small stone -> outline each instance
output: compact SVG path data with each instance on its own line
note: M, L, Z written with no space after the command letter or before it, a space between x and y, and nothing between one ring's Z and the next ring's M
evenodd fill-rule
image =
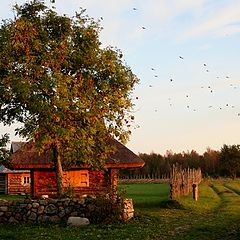
M31 211L37 213L38 209L36 208L32 208Z
M64 206L68 206L70 202L70 200L68 199L64 201Z
M56 213L57 211L57 207L55 205L51 204L50 204L45 208L45 212L49 215L52 215Z
M9 221L8 222L12 224L15 224L20 222L18 221L14 218L14 217L10 217Z
M32 211L28 217L29 220L35 221L37 218L37 214L33 212Z
M20 208L24 208L27 207L28 204L24 203L21 203L20 206Z
M12 214L12 212L5 212L5 215L8 219Z
M47 204L47 200L39 200L40 205L46 206Z
M22 219L22 215L18 213L14 215L16 216L14 218L19 221L23 220Z
M44 199L48 199L50 197L47 195L42 195L41 198Z
M70 207L66 207L65 210L66 214L70 214L72 211L72 207L68 206Z
M9 205L9 201L4 199L0 199L0 204L1 206L5 206Z
M7 212L8 211L8 207L6 206L0 206L0 211L3 212Z
M27 206L27 209L31 209L32 208L32 204L29 203Z
M78 204L82 205L85 204L85 198L81 197L82 198L78 199Z
M71 226L85 226L90 224L89 220L87 218L75 217L72 216L68 218L67 224Z
M0 217L0 223L7 223L7 218L3 217Z
M42 214L44 211L45 207L43 206L41 206L39 207L37 212L39 213L37 214Z
M39 207L39 203L35 202L37 203L34 203L32 204L33 208L38 208Z
M32 203L32 200L28 198L24 200L24 203L28 203L26 204L31 203Z
M63 210L64 211L60 211L58 215L61 219L62 218L65 216L65 211Z

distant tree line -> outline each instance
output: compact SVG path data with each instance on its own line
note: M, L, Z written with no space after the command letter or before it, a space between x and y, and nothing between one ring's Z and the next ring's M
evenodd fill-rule
M145 165L143 168L134 170L122 169L120 172L120 178L168 178L170 173L171 166L176 163L180 164L184 168L201 168L204 177L210 176L213 177L219 177L219 176L236 178L234 177L240 177L240 145L223 145L220 151L213 150L209 148L201 155L194 150L180 153L174 153L171 151L167 151L165 155L158 154L153 152L149 154L144 153L140 153L139 156L145 161Z

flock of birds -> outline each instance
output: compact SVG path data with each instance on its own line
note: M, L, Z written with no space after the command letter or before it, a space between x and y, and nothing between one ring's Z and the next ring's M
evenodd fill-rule
M231 105L230 103L226 103L219 106L207 105L208 109L215 109L222 110L225 108L229 108L234 109L235 107L235 105ZM191 98L191 94L187 94L186 93L185 98L189 100L187 105L185 107L189 110L193 110L191 111L196 112L198 108L193 106L191 106L190 102ZM207 89L210 94L212 94L216 91L212 86L208 85L204 86L201 86L201 89ZM155 67L151 67L150 69L153 73L154 71L153 77L157 79L158 78L160 78L158 74L156 72L157 69ZM208 67L207 63L203 63L204 71L207 73L211 72L210 71ZM170 107L173 107L173 98L175 97L169 97L168 99L168 103ZM237 89L238 88L235 84L229 83L229 86L233 88L233 89ZM181 55L179 55L178 58L180 61L184 61L186 59ZM173 78L169 78L169 82L173 84L175 80ZM145 26L141 26L142 31L143 30L145 30L148 28ZM155 86L151 84L149 84L148 87L150 88L154 88ZM138 11L138 8L134 7L131 9L134 11ZM230 76L226 74L225 79L230 79ZM240 109L238 113L237 111L237 116L240 117ZM154 112L158 112L159 109L155 108L154 111ZM140 99L137 95L135 100L139 100ZM215 77L218 79L221 77L217 76ZM134 128L139 128L139 125L138 125ZM137 110L138 111L141 107Z
M235 108L235 105L232 105L228 103L224 103L226 104L221 106L216 107L217 109L222 110L223 110L224 107L231 108ZM201 86L201 89L207 89L211 94L214 93L214 90L212 86L208 85L206 86ZM197 110L197 108L191 108L190 104L189 104L185 106L188 109L192 109L192 111L196 112ZM170 97L168 98L169 106L172 107L173 105L172 100L174 99ZM229 86L233 88L233 89L237 89L238 88L237 85L230 83L229 82ZM209 72L209 70L206 63L204 63L203 66L205 67L205 71L208 72ZM185 97L186 99L190 99L191 97L191 95L190 94L186 94ZM212 105L208 105L209 110L210 109L212 109L215 107ZM154 88L154 85L150 84L147 86L150 88ZM151 67L150 69L151 71L155 71L157 70L153 67ZM178 55L179 59L184 60L184 58L183 56L179 56ZM152 75L156 78L160 77L156 74ZM230 78L227 74L225 77L226 79L230 79ZM170 78L169 81L172 82L174 81L173 78ZM240 113L237 113L237 116L240 116ZM156 109L153 111L158 112L158 110ZM220 77L218 76L215 78L219 79ZM138 100L138 97L137 98Z
M235 108L235 105L232 105L228 103L225 103L225 105L215 107L215 109L223 110L225 108L223 107L231 108L231 109ZM201 86L201 89L207 89L210 94L212 94L216 91L212 86L208 85L206 86ZM154 71L153 77L155 78L159 78L159 76L160 75L156 74L156 69L155 67L151 67L150 69L153 73ZM203 63L204 71L207 73L211 72L210 71L208 67L207 63ZM186 105L186 108L195 112L197 111L197 108L193 107L191 109L191 107L190 103ZM168 103L171 108L173 106L172 97L169 97L168 99ZM237 89L238 88L237 85L230 83L229 82L229 86L233 88L233 89ZM190 99L191 98L191 94L187 94L185 95L186 99ZM184 57L181 55L179 55L178 58L183 61L184 61ZM169 82L172 83L174 83L174 79L173 78L169 78ZM149 88L153 88L156 87L152 84L149 84L148 86ZM210 109L214 109L214 106L212 105L208 105L209 110ZM148 29L144 26L141 26L142 31ZM230 79L230 76L226 74L225 79ZM139 10L135 7L131 10L135 11ZM236 116L240 116L240 112L236 114L238 115ZM159 111L157 110L159 109L154 109L155 112ZM217 76L215 77L218 79L221 77ZM139 97L136 97L136 99L139 99Z

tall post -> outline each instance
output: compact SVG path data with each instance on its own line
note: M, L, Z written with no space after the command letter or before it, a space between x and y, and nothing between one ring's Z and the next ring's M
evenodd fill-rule
M198 185L196 184L194 184L192 185L193 189L193 198L196 202L198 199Z

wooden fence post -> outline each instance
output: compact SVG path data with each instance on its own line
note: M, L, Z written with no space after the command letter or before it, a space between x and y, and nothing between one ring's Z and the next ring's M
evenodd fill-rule
M193 198L196 202L198 199L198 185L196 184L194 184L192 185L193 189Z

